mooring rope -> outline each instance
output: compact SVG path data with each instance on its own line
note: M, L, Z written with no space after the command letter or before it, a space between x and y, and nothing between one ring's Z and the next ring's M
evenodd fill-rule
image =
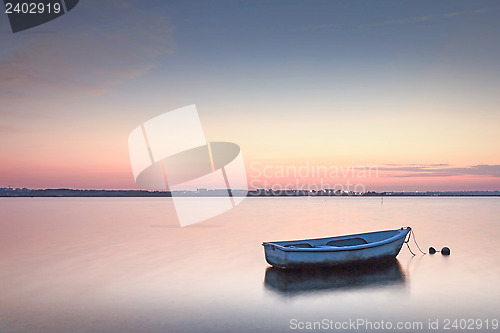
M409 242L411 238L411 234L412 230L410 230L410 232L408 234L408 239L403 242L407 245L407 247L408 249L413 256L415 256L415 252L414 254L409 245Z
M405 239L406 246L407 244L408 249L413 256L417 255L410 249L409 242L413 234L413 240L417 247L420 252L424 255L426 254L426 253L422 251L416 240L416 238L413 229L410 229L410 231L408 235L408 239L406 241Z
M424 256L426 253L422 251L417 242L416 239L413 229L412 228L411 233L412 233L414 242L419 250Z

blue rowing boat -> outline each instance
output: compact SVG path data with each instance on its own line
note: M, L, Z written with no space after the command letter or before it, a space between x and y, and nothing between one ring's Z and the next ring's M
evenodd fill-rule
M411 228L406 226L405 228L349 235L324 238L284 241L263 242L266 261L272 266L284 269L293 268L300 268L306 266L331 266L380 260L391 258L395 258L398 254Z

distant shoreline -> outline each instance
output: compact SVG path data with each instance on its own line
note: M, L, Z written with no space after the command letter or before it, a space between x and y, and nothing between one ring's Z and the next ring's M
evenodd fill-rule
M38 189L16 188L0 188L0 197L172 197L172 195L176 197L225 197L229 195L239 197L243 196L252 197L500 197L500 191L438 191L416 192L389 191L385 192L377 192L371 191L362 193L328 190L288 190L276 191L268 189L249 190L251 191L240 190L214 189L216 190L201 189L194 191L159 191L137 190L90 190L68 189Z

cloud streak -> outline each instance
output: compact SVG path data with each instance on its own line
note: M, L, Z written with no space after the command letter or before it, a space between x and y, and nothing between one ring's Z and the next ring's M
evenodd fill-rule
M465 11L456 11L443 14L439 15L429 15L414 17L385 21L377 26L397 25L401 25L414 23L418 23L432 21L437 21L463 15L480 14L487 11L487 7L482 9L473 10Z
M0 135L7 134L24 133L24 131L17 128L11 126L1 125L0 126Z
M31 34L1 36L4 54L0 59L0 98L6 103L15 104L27 97L44 98L55 96L91 96L105 94L111 86L116 85L143 74L154 68L160 56L171 52L172 48L171 30L165 18L154 12L142 10L135 2L117 2L113 0L85 1L68 19L73 21L62 28L50 32ZM108 24L111 19L114 24Z
M327 29L357 28L372 28L396 25L403 25L433 21L439 21L448 19L453 18L458 16L471 15L475 15L483 13L489 11L494 7L490 8L485 8L473 10L463 11L457 11L441 14L432 14L413 17L401 18L379 22L363 24L347 23L341 24L337 23L331 24L333 23L320 24L312 26L304 27L297 30L301 31L311 31Z
M465 167L453 167L446 164L414 165L396 165L391 164L377 168L380 171L386 171L396 173L393 177L442 177L465 176L494 177L500 177L500 165L476 165Z

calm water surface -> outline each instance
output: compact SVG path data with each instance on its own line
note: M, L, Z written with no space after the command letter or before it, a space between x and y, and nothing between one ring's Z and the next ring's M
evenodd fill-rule
M235 209L208 221L183 228L179 228L171 199L167 198L0 198L0 332L298 332L291 329L291 322L304 323L324 320L343 321L363 319L372 322L423 322L423 331L428 331L428 322L438 320L442 332L445 319L466 319L487 320L500 319L500 222L500 198L400 198L391 198L361 198L249 198ZM266 241L320 237L403 227L412 225L421 248L449 246L452 256L430 255L413 257L404 246L395 262L363 268L284 273L269 267L265 261L261 242ZM497 332L484 326L475 332ZM356 332L376 330L360 327Z

